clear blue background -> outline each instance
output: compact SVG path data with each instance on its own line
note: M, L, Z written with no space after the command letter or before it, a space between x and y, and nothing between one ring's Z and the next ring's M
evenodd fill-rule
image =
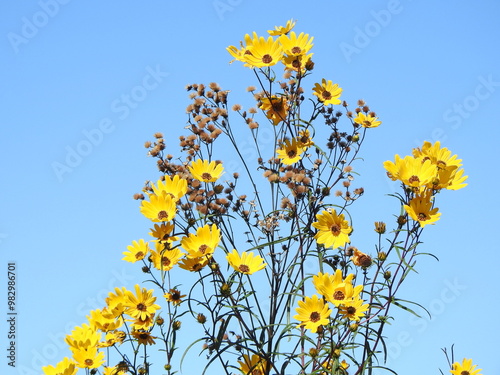
M439 262L423 257L401 295L422 304L433 313L432 319L417 320L403 313L387 332L390 351L389 365L402 374L438 373L438 367L446 371L446 362L440 348L454 344L457 358L473 358L485 374L499 374L496 315L500 306L496 276L498 272L496 232L499 122L496 112L500 99L500 55L498 44L500 5L497 1L381 1L345 2L251 1L246 0L117 2L39 0L35 1L5 1L0 4L0 95L1 143L0 300L0 368L9 374L39 374L41 365L54 364L69 353L61 340L74 326L83 323L89 310L100 307L108 291L116 286L132 286L143 279L135 266L119 260L130 241L147 237L148 223L140 214L132 195L140 190L145 180L158 178L154 160L147 158L143 143L157 131L165 132L169 152L179 155L176 141L186 123L186 84L215 82L232 91L233 103L253 104L245 92L246 85L255 84L251 71L237 63L230 65L226 46L238 44L245 34L256 30L260 35L291 18L299 20L295 29L314 36L315 71L307 87L324 78L338 82L344 89L344 98L353 103L363 97L384 123L370 132L361 162L355 168L362 175L356 182L367 190L359 206L356 233L371 233L373 220L391 220L398 203L386 195L398 187L388 182L381 163L397 154L405 155L425 140L440 142L462 158L469 185L466 189L441 194L438 204L443 215L438 224L425 230L422 250L437 254ZM18 281L17 369L6 366L7 261L16 261ZM93 145L86 135L93 134Z

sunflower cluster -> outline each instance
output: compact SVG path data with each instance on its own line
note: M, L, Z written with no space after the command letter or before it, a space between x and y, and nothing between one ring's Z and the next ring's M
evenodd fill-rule
M176 373L173 357L179 346L177 333L185 320L191 318L203 332L190 346L199 343L209 365L220 360L227 373L237 370L246 375L263 375L282 373L346 374L353 366L359 375L369 372L382 360L375 355L386 352L382 333L393 305L411 311L404 300L395 296L405 278L414 268L422 228L437 221L440 215L434 204L436 195L444 189L457 190L466 186L461 161L446 148L427 142L408 156L383 163L389 177L402 183L401 212L392 230L382 221L375 222L376 242L373 257L354 247L354 220L348 208L364 195L364 188L353 186L357 171L354 166L365 138L382 121L363 99L353 109L344 98L344 91L336 81L322 78L305 87L306 78L313 74L313 36L293 31L296 21L290 20L283 26L277 26L264 37L255 32L245 35L239 47L229 46L227 50L235 61L241 61L257 77L258 87L247 87L252 102L246 110L239 104L229 105L229 90L223 90L217 83L188 85L187 134L179 137L180 158L167 153L166 137L160 132L144 145L162 175L155 181L146 181L140 193L134 195L141 213L148 223L150 238L133 240L123 253L123 261L140 265L143 273L162 295L163 308L151 290L136 285L132 291L122 287L110 292L102 308L91 311L85 324L75 328L65 339L73 356L43 370L46 375L73 375L81 368L106 375L133 373L149 375L149 348L161 341L164 369L168 375ZM480 375L470 359L452 364L451 374ZM122 343L130 343L134 354L125 354ZM110 352L113 348L120 360L113 362ZM283 78L277 78L276 68L282 68ZM414 220L413 227L402 228L410 219ZM235 116L241 124L231 124Z
M312 297L306 296L304 300L298 300L298 307L295 308L296 314L293 319L300 321L299 327L303 327L313 333L318 333L320 337L325 337L325 330L337 330L338 319L345 319L348 324L347 336L357 330L360 321L369 310L370 306L360 297L363 290L363 285L353 286L353 280L355 275L351 273L343 278L341 269L337 269L333 275L328 273L319 273L313 276L313 283L316 291L320 296L314 294ZM323 367L331 368L335 362L337 368L342 362L345 370L349 366L345 360L339 363L340 350L334 347L330 349L337 352L336 361L328 360L323 363ZM320 345L323 350L329 347L330 343L326 342ZM335 309L336 313L333 313L332 307Z
M129 340L141 345L153 345L155 337L151 333L157 321L154 316L161 307L155 303L156 299L153 295L153 290L147 290L136 285L134 291L128 290L124 287L120 288L115 288L114 292L110 292L104 302L105 306L100 309L92 310L87 317L87 323L75 327L71 333L65 337L65 341L73 355L71 359L66 357L55 366L47 366L42 369L46 375L74 375L80 369L98 369L105 363L105 354L102 349L121 345L124 341ZM103 373L108 375L120 373L126 373L131 363L121 360L116 366L104 366Z
M433 224L439 219L441 214L434 205L434 196L444 189L457 190L466 186L464 172L461 161L447 147L441 147L439 140L433 144L426 140L421 148L414 148L413 153L402 158L395 154L395 162L389 161L384 162L384 166L390 179L394 181L398 180L402 183L406 193L406 198L401 198L404 203L404 209L411 219L423 227L429 224Z
M244 42L240 42L240 48L233 46L228 46L227 51L237 60L243 62L245 66L252 68L261 68L273 66L281 62L287 70L291 70L300 72L304 72L313 68L313 64L311 60L312 54L310 51L313 46L313 38L304 33L297 34L291 31L296 24L291 19L284 28L277 29L268 31L269 37L258 36L254 31L252 35L246 34L244 38Z

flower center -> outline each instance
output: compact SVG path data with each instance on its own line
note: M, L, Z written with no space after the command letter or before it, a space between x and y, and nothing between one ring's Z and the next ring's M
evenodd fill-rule
M262 58L262 62L266 64L270 64L273 60L272 56L268 55L270 54L265 54Z
M208 246L204 244L203 244L199 247L198 251L199 251L203 254L205 254L206 250L207 252Z
M86 359L85 361L85 365L89 367L93 365L93 363L94 363L92 359Z
M296 60L293 60L291 64L295 69L299 69L301 65L301 63L299 59L294 59Z
M325 90L325 91L322 92L322 96L324 100L332 99L331 98L332 96L330 92Z
M294 158L297 154L298 153L294 150L291 150L287 151L287 156L290 158Z
M420 181L419 177L415 175L413 175L408 179L409 183L413 184L414 183L419 183Z
M320 314L317 312L315 311L310 314L310 321L312 322L316 322L320 320Z
M296 46L292 48L291 51L294 54L300 54L301 52L301 48L297 46Z
M284 108L282 100L276 100L272 102L272 106L273 110L278 112L283 110Z
M340 227L336 224L335 224L330 227L330 231L333 232L331 233L337 236L340 234Z
M139 303L136 308L138 309L136 310L143 311L147 311L147 309L146 305L142 304L144 303Z
M164 219L168 219L168 213L164 210L160 210L162 211L159 211L157 216L159 220L162 220L163 222Z
M359 263L360 263L362 267L368 267L370 266L372 262L371 257L370 257L367 255L363 255L359 257Z
M447 165L446 162L442 161L443 160L438 160L436 164L437 164L438 169L445 169Z
M419 213L418 215L418 219L419 221L423 221L428 220L428 216L424 213Z
M352 306L348 306L346 310L349 315L351 315L355 313L356 312L356 308Z
M244 273L248 273L250 270L250 268L246 265L243 264L238 267L238 268L240 272Z
M345 295L343 291L338 290L334 292L333 298L336 300L341 300L345 299Z
M140 259L144 258L144 253L141 251L140 251L136 253L135 256L136 259Z
M208 181L212 179L212 175L210 173L206 172L204 172L201 177L202 177L203 180L207 180Z
M172 263L171 262L169 258L164 256L164 257L161 258L162 265L164 266L168 266Z
M462 370L461 375L470 375L469 371L463 371Z

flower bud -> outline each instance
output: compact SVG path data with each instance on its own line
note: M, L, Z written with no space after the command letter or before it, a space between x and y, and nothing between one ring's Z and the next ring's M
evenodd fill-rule
M392 275L390 271L385 271L384 274L384 279L388 280L390 279Z
M375 227L375 231L380 234L384 234L386 231L386 224L383 222L376 222L374 223Z
M380 251L379 253L378 251L377 257L379 260L383 262L384 261L387 259L387 253L386 253L382 251Z
M229 284L225 283L221 286L220 291L221 295L225 297L229 297L231 294L231 288Z
M398 225L404 225L407 221L406 217L404 215L400 215L399 217L398 215L397 221Z
M318 350L315 348L311 348L309 351L309 355L314 358L318 356Z
M197 319L198 323L203 324L206 322L206 316L204 314L200 313L197 315Z

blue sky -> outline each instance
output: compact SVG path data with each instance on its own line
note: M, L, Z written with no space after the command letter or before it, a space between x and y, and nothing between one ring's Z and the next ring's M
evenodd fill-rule
M440 195L441 221L424 232L422 250L437 254L439 262L423 257L403 292L432 311L432 320L416 320L402 313L388 332L391 351L390 366L404 374L436 373L447 366L440 348L454 344L457 358L470 357L488 374L500 374L500 367L495 357L498 330L492 322L500 305L494 277L497 273L496 214L499 199L488 196L495 188L497 167L494 150L498 148L498 116L491 115L500 102L500 53L497 46L500 3L493 1L468 2L462 1L423 2L404 0L349 2L253 2L244 0L116 2L45 0L20 2L8 1L0 3L0 74L3 88L0 92L2 196L0 228L1 309L0 341L5 354L7 262L14 261L17 269L18 353L16 370L8 367L2 353L0 367L10 374L38 374L40 365L55 363L68 353L62 344L64 334L83 322L90 309L100 307L102 298L115 286L131 286L143 280L136 267L119 260L129 242L147 236L148 225L131 196L140 190L145 180L158 178L154 161L147 158L143 143L159 130L169 135L167 145L174 152L186 121L186 84L217 82L234 93L235 102L249 101L244 88L254 83L251 72L237 63L230 65L226 46L239 43L245 34L254 31L261 34L291 18L298 19L296 30L314 36L314 80L329 79L338 82L351 102L363 97L384 123L365 142L364 161L356 167L366 191L359 216L359 232L371 229L373 218L389 221L397 203L386 195L396 189L386 178L381 162L406 153L426 140L440 142L462 158L469 185L466 189Z

